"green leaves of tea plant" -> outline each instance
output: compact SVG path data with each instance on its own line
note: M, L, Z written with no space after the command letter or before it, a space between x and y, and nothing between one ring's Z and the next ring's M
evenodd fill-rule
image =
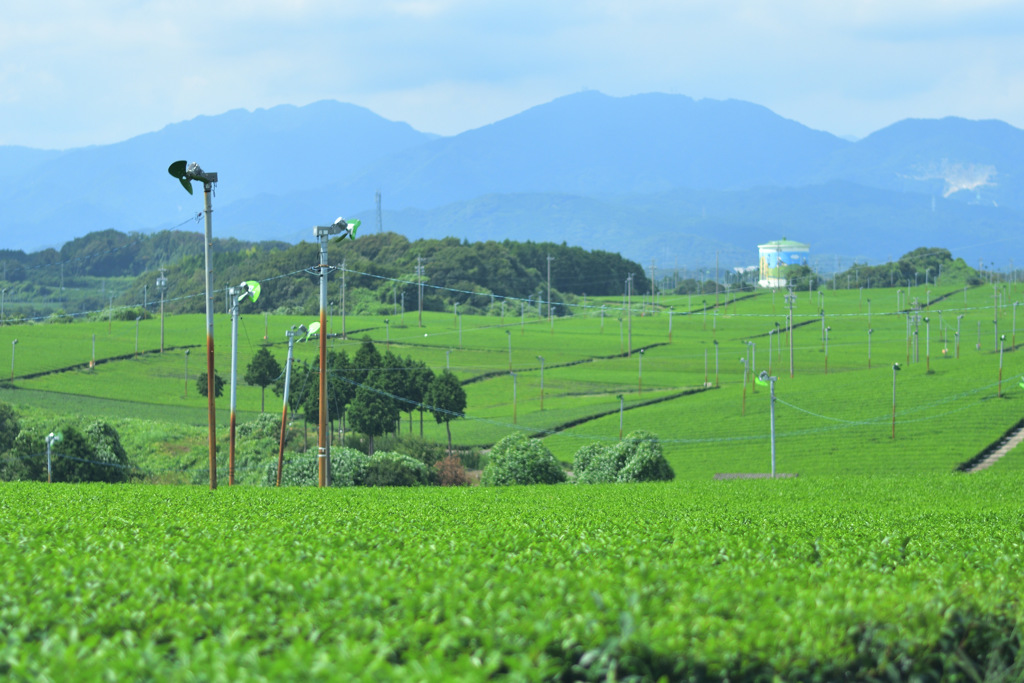
M1022 478L943 476L910 478L799 479L572 487L288 489L82 485L4 484L0 495L0 674L17 679L225 679L278 680L299 675L314 681L350 678L434 681L498 677L577 680L688 678L730 681L897 678L944 680L967 670L1019 672L1022 524L1018 498Z

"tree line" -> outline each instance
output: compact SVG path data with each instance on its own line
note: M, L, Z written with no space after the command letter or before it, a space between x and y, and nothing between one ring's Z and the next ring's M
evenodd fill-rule
M443 310L458 302L463 312L478 312L501 304L496 296L548 301L548 267L550 263L551 300L557 303L585 295L621 294L625 279L633 273L635 292L650 289L642 267L618 254L548 242L472 242L451 238L411 241L402 235L389 232L363 235L330 248L331 266L345 266L347 313L382 314L392 309L404 293L407 311L418 307L418 282L424 282L424 310ZM60 248L26 254L20 251L0 250L0 282L9 287L8 297L25 301L39 295L38 288L99 288L98 278L134 278L134 282L114 295L114 305L131 306L160 299L155 280L163 270L168 285L165 294L171 312L200 312L203 308L204 276L203 235L197 232L163 231L149 235L104 230L70 241ZM249 279L263 280L280 276L273 288L267 288L256 308L260 311L310 312L319 308L315 275L303 272L318 262L318 244L304 242L294 245L275 241L253 242L215 237L212 244L214 288L221 289ZM100 296L82 299L82 305L99 309L109 304L106 290ZM340 299L341 273L332 276L331 300Z
M447 368L437 375L422 361L396 355L388 348L382 355L368 336L364 337L360 346L351 359L345 351L328 351L326 356L328 417L332 432L335 420L340 420L343 434L350 428L369 438L369 456L374 454L376 437L399 432L401 413L408 413L409 433L413 433L413 413L419 411L419 436L423 436L425 411L431 413L438 424L445 423L450 454L452 450L451 421L463 417L466 406L466 394L457 377ZM301 415L305 427L319 424L319 353L312 362L293 358L289 380L288 409L294 415ZM261 388L261 410L265 410L265 391L268 385L277 396L284 397L285 373L281 364L266 347L260 347L245 370L244 382ZM208 395L207 374L201 373L195 384L201 396ZM219 397L223 389L224 380L215 374L215 391ZM308 429L304 429L304 451L308 446Z

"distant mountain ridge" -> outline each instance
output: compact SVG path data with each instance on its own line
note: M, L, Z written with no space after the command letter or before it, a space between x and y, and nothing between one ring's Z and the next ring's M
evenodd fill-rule
M376 228L375 191L383 192L383 228L412 238L452 236L469 239L551 240L622 253L641 262L707 264L716 255L743 265L756 262L756 244L785 235L811 244L812 258L825 268L854 259L876 262L925 244L948 247L969 260L1004 254L1024 245L1017 235L1024 204L1024 131L999 121L907 119L853 142L784 118L757 104L654 93L620 98L586 90L551 101L492 124L447 138L423 133L353 105L329 101L200 117L119 143L57 152L0 146L0 216L5 248L30 249L61 243L94 230L150 231L186 222L201 208L201 200L189 196L165 173L169 162L183 157L221 175L215 202L215 233L242 239L310 240L312 226L342 215L364 219L364 231Z

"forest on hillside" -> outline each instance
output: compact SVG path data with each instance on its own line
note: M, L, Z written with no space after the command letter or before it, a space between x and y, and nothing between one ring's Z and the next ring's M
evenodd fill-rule
M641 265L614 253L546 242L470 242L453 238L410 241L400 234L385 232L329 244L329 263L338 269L331 276L331 300L339 300L344 285L348 312L387 313L405 294L407 311L418 307L418 282L424 282L423 309L439 311L457 302L466 314L495 305L496 298L511 297L527 300L548 300L548 268L550 263L551 301L561 304L574 297L622 294L627 277L632 275L634 293L650 292L650 283ZM56 248L30 254L0 249L8 317L29 318L63 313L74 315L159 301L157 277L166 277L165 299L170 312L198 312L203 310L204 273L203 236L199 233L169 230L147 235L109 230L89 234ZM316 276L307 270L319 264L318 243L251 242L213 239L213 288L220 290L246 280L272 281L264 288L255 310L305 312L318 308Z

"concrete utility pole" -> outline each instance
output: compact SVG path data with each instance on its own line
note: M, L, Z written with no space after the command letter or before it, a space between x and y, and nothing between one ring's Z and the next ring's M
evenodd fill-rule
M160 293L160 313L161 317L160 338L160 354L164 352L165 335L164 314L165 292L167 288L167 280L164 274L165 269L161 268L160 271L160 275L156 281L156 285Z
M631 272L627 279L627 311L628 321L627 325L628 329L627 342L627 357L631 357L632 337L632 327L631 320L632 316L631 301L633 275Z
M205 219L204 250L207 344L207 358L209 449L210 489L217 489L216 469L216 429L215 396L214 339L213 314L212 263L211 253L212 243L212 197L213 187L218 181L218 174L214 172L204 172L196 162L190 164L185 161L176 161L169 166L168 172L179 180L185 189L192 195L191 181L196 180L203 182L204 192L204 215Z
M243 282L239 286L229 288L228 292L231 298L231 357L229 435L229 486L234 486L235 444L237 392L237 345L239 305L246 298L250 296L254 302L258 297L258 283Z
M551 302L551 261L555 259L549 253L546 258L547 262L547 288L548 310L549 324L553 329L553 316Z
M328 264L327 246L329 237L333 235L346 235L354 239L355 230L360 226L360 221L354 221L350 224L339 217L331 226L317 226L313 228L314 236L320 240L320 264L310 270L319 274L320 281L319 352L319 417L318 440L318 486L324 487L329 485L329 447L327 429L328 410L327 402L326 351L326 337L327 279L331 268Z
M791 286L790 285L789 292L785 297L786 302L789 304L789 311L788 320L789 330L788 332L790 375L792 379L794 374L793 347L793 307L796 297Z
M285 371L281 428L280 433L279 453L276 482L276 486L280 487L281 483L283 464L283 455L286 433L288 404L290 388L290 378L293 355L294 337L299 333L306 334L307 330L304 324L297 327L295 326L285 332L288 342L288 346Z
M419 327L423 326L422 320L423 304L423 272L422 257L417 255L417 267L416 265L418 281L418 321Z
M651 264L651 311L653 316L656 302L656 268L655 261L652 257Z
M715 292L716 296L715 301L716 310L719 302L718 292L719 286L718 287L719 279L719 252L716 251L716 258L715 281Z

